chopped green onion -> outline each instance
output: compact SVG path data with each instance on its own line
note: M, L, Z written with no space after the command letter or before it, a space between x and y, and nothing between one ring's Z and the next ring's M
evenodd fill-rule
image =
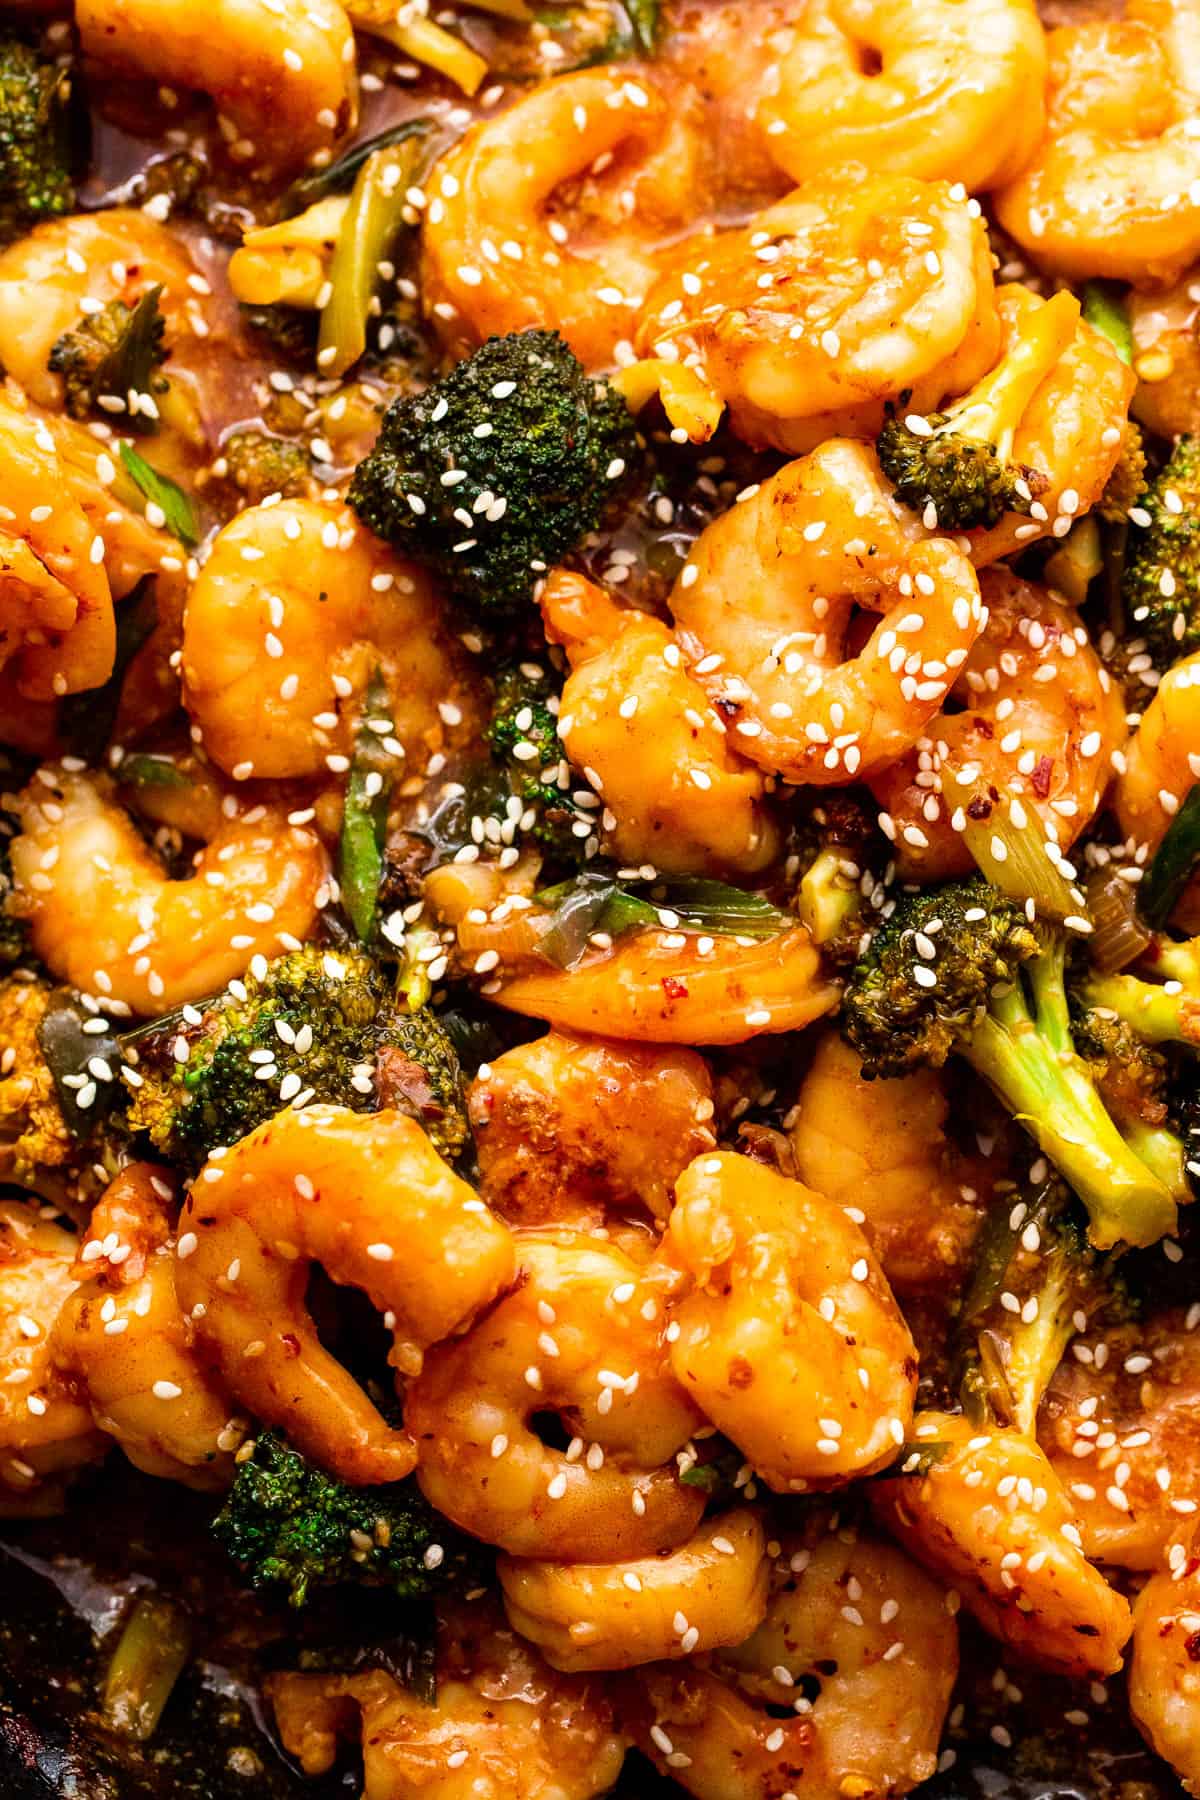
M149 639L158 624L158 611L153 577L145 577L115 609L116 642L113 667L102 687L63 698L58 707L58 730L64 749L93 766L99 762L110 741L119 708L125 677L134 658Z
M826 850L817 856L801 880L797 902L797 911L814 944L820 946L833 940L861 907L861 895L856 881L847 877L844 871L845 858L838 850Z
M123 1626L105 1677L101 1706L104 1723L119 1735L142 1743L152 1736L171 1693L188 1660L191 1648L191 1628L186 1614L176 1602L158 1593L138 1596Z
M1048 836L1039 815L1016 796L992 797L973 769L956 770L943 763L943 795L977 865L988 880L1018 902L1032 900L1039 917L1059 921L1086 915L1085 896L1065 878L1047 850Z
M653 56L656 48L660 22L660 0L623 0L638 47L648 56Z
M1107 281L1094 280L1085 284L1082 300L1082 312L1085 320L1108 339L1123 362L1131 367L1133 360L1134 342L1122 289L1117 285Z
M162 512L166 529L189 549L199 542L200 531L191 499L173 480L153 468L131 445L122 441L118 449L122 465L147 501Z
M1105 567L1099 519L1096 514L1090 513L1075 523L1066 537L1046 562L1043 573L1047 582L1075 605L1083 605L1090 585Z
M169 758L145 754L124 757L117 771L117 778L122 785L145 789L186 790L192 786L192 779Z
M389 715L390 699L378 670L367 687L361 721L347 778L339 851L339 878L344 908L361 942L370 943L375 934L377 906L384 865L384 847L395 760L384 748L379 734L372 730L368 721Z
M1136 890L1111 869L1097 869L1089 876L1086 887L1088 911L1095 928L1088 947L1090 962L1101 973L1119 972L1137 959L1152 941L1152 935L1138 918Z
M319 201L345 194L352 188L362 166L375 152L389 148L430 129L431 121L424 115L418 118L409 119L362 140L325 168L310 172L292 184L280 205L280 218L284 219L303 212Z
M1152 926L1159 927L1165 924L1200 862L1200 784L1193 787L1171 821L1154 857L1140 891L1140 911Z
M426 15L414 14L401 23L397 17L395 0L349 0L346 10L355 26L392 44L404 54L444 75L470 97L477 91L488 72L488 63L460 38L447 31Z
M413 185L421 158L420 139L413 133L404 140L371 153L359 170L329 268L329 298L321 314L317 356L318 369L325 376L341 376L364 352L372 298L379 279L379 266L403 222L407 190Z
M636 929L685 926L688 930L761 939L774 936L786 928L789 917L761 896L712 880L684 877L653 882L646 894L634 892L603 871L592 871L543 891L535 898L553 914L548 928L538 941L539 953L562 968L574 968L586 952L592 935L602 932L615 937Z

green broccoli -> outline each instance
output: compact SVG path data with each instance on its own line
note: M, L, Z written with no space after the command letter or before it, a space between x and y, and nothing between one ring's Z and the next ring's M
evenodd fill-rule
M796 824L787 868L797 876L794 907L827 961L839 966L856 960L864 925L863 911L868 894L877 906L886 894L875 872L886 860L886 846L873 818L851 794L832 792L822 796Z
M387 411L376 446L356 469L348 500L368 526L403 551L435 567L456 595L490 612L511 611L530 601L538 578L598 524L606 501L637 452L634 423L622 398L588 376L563 340L554 332L530 331L492 339L421 395L397 399Z
M1034 392L1060 357L1078 316L1078 305L1065 293L1033 312L1021 329L1022 335L987 377L943 412L925 418L888 416L876 442L881 467L903 504L924 515L932 506L939 528L960 531L993 527L1006 512L1028 513L1038 493L1048 485L1044 476L1011 461L1016 430Z
M1069 1189L1054 1172L1041 1167L1011 1200L993 1207L979 1242L974 1275L956 1324L956 1378L964 1410L978 1426L1014 1427L1031 1437L1040 1401L1072 1337L1101 1315L1125 1306L1123 1287L1113 1277L1113 1259L1100 1256L1091 1245Z
M155 372L167 358L163 340L166 325L158 306L159 287L148 288L133 308L117 298L97 312L83 314L78 323L53 342L47 367L63 377L66 410L74 419L87 419L105 400L131 407L126 422L136 428L152 427L157 417L155 401L170 386L165 378Z
M0 242L10 242L43 220L67 213L75 209L70 118L71 75L18 39L7 36L0 41Z
M425 1501L413 1480L372 1488L351 1488L310 1463L274 1431L263 1430L253 1442L251 1454L239 1463L233 1484L211 1527L214 1536L255 1587L286 1587L291 1606L303 1608L313 1587L349 1582L386 1586L407 1600L439 1587L456 1565L447 1551L458 1543L452 1529Z
M287 1105L314 1099L367 1112L382 1104L404 1107L423 1124L442 1155L456 1156L468 1139L459 1067L448 1039L432 1013L409 1014L398 1002L380 967L365 953L309 947L258 965L202 1010L191 1008L142 1028L124 1038L125 1078L132 1090L128 1114L129 1129L146 1133L157 1149L189 1169L198 1166L215 1147L236 1142Z
M514 796L521 808L506 806L506 814L515 815L521 835L536 842L556 862L579 863L584 843L594 832L594 819L571 798L574 784L565 761L557 729L557 688L542 663L524 661L504 667L493 679L492 715L485 733L496 760L506 769Z
M1123 428L1120 454L1095 509L1103 520L1111 524L1123 524L1146 490L1147 480L1147 461L1143 436L1137 423L1127 419Z
M1121 591L1131 624L1157 662L1165 667L1200 648L1200 434L1181 437L1164 467L1137 503L1149 522L1130 531Z
M314 486L308 452L303 444L256 429L243 429L235 432L223 442L214 471L227 479L248 505L258 505L270 495L294 496L310 494Z
M845 996L843 1030L861 1057L866 1078L900 1075L922 1065L940 1067L952 1052L963 1056L1031 1135L1088 1207L1092 1243L1105 1250L1119 1241L1148 1245L1175 1229L1176 1206L1168 1187L1130 1148L1107 1111L1072 1041L1066 983L1067 934L1053 925L1027 923L1022 907L978 877L902 896L853 971Z

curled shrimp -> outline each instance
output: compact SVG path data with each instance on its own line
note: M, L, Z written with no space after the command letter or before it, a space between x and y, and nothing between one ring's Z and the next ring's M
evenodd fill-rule
M419 1793L423 1800L592 1800L614 1786L625 1758L626 1741L617 1724L607 1686L596 1679L555 1673L535 1650L504 1626L502 1614L476 1599L468 1604L439 1606L435 1700L431 1703L381 1670L349 1675L286 1673L269 1677L266 1684L282 1741L309 1777L332 1769L342 1740L361 1734L365 1800L398 1800Z
M215 992L246 969L255 954L269 955L310 934L327 871L325 852L313 832L289 824L282 810L260 806L227 822L198 855L192 875L171 881L128 817L113 801L105 779L51 767L40 770L18 801L21 834L13 840L11 854L17 901L29 921L32 944L58 979L143 1014L154 1015Z
M510 1049L480 1071L468 1094L468 1109L476 1140L482 1197L512 1224L543 1225L568 1222L602 1226L610 1213L666 1218L675 1179L695 1156L714 1148L712 1080L704 1062L694 1051L609 1042L552 1032L539 1040Z
M918 1362L912 1339L862 1230L823 1196L745 1156L725 1153L698 1158L676 1183L676 1201L663 1240L663 1256L683 1269L693 1285L671 1308L679 1330L671 1347L671 1364L688 1394L737 1446L771 1488L785 1492L832 1487L881 1468L894 1458L911 1420Z
M1017 177L1039 144L1044 126L1045 37L1032 0L819 0L804 11L756 114L770 154L796 182L807 182L822 169L853 163L892 175L955 181L974 194Z
M262 176L287 170L329 148L356 120L355 45L348 16L337 0L218 0L201 12L179 0L79 0L74 16L85 58L105 73L144 78L162 86L201 90L211 96L232 155Z
M90 1411L55 1365L50 1342L59 1313L76 1287L75 1260L79 1242L74 1235L27 1203L0 1199L0 1513L37 1511L61 1501L65 1481L74 1471L103 1457L109 1441L95 1428Z
M976 576L966 556L946 538L929 538L918 520L894 501L871 449L847 440L834 440L777 473L702 532L669 600L683 648L742 754L793 783L839 784L885 767L914 744L945 701L985 621ZM855 603L883 614L859 654L843 661Z
M317 774L350 749L366 690L377 669L386 685L392 726L384 747L411 757L420 774L430 753L442 746L455 701L468 702L463 666L452 650L429 578L393 556L345 509L309 500L290 499L240 512L221 532L187 596L183 626L184 701L210 757L229 773L275 778Z
M1153 1575L1139 1595L1134 1608L1134 1627L1128 1686L1130 1710L1135 1724L1155 1751L1175 1769L1187 1794L1200 1794L1200 1662L1197 1657L1200 1628L1200 1545L1194 1532L1173 1544L1167 1568Z
M890 1284L901 1294L943 1293L967 1273L991 1192L992 1177L984 1158L961 1151L946 1131L950 1108L945 1074L928 1068L884 1082L864 1080L858 1055L834 1030L823 1035L798 1092L790 1134L799 1178L859 1219Z
M703 1521L686 1543L661 1556L607 1564L571 1563L500 1557L496 1570L510 1623L526 1638L536 1643L553 1667L571 1672L622 1669L743 1643L761 1622L767 1605L768 1568L765 1531L757 1513L743 1507Z
M630 340L635 317L656 270L657 242L692 216L701 139L688 107L669 102L644 72L608 67L582 70L542 84L507 110L478 124L441 160L430 179L422 237L422 280L426 307L448 347L461 355L492 335L549 325L558 329L588 368L611 364L618 344ZM560 204L569 186L571 204Z
M311 1267L316 1262L335 1283L357 1287L389 1321L392 1365L409 1376L419 1368L425 1347L461 1328L507 1284L514 1264L510 1233L440 1158L417 1123L396 1111L363 1116L338 1107L313 1105L302 1112L286 1111L204 1165L180 1219L175 1276L180 1302L190 1314L200 1355L217 1370L231 1394L258 1418L284 1428L303 1453L355 1485L396 1480L411 1472L417 1456L412 1435L388 1425L358 1385L321 1343L305 1299Z
M1200 1334L1190 1311L1171 1310L1105 1332L1103 1358L1064 1359L1050 1382L1038 1419L1039 1440L1073 1502L1086 1555L1102 1563L1135 1570L1156 1569L1184 1521L1200 1507L1200 1458L1197 1454L1195 1424L1200 1378Z
M1012 1428L977 1431L965 1417L933 1412L918 1417L916 1444L928 1443L929 1468L879 1483L872 1498L880 1518L916 1558L962 1593L963 1602L987 1630L1038 1666L1072 1676L1104 1676L1117 1671L1131 1627L1129 1605L1085 1558L1072 1504L1038 1444Z
M766 1617L744 1644L699 1663L638 1671L638 1692L630 1695L629 1715L638 1748L697 1800L846 1800L901 1795L931 1776L958 1666L957 1628L942 1591L893 1544L841 1531L812 1542L793 1536L776 1547Z
M169 1222L170 1180L151 1164L133 1163L117 1176L94 1211L74 1271L80 1283L61 1309L54 1329L52 1354L57 1368L87 1400L97 1427L116 1440L130 1461L147 1473L202 1490L218 1490L228 1485L241 1433L227 1398L201 1365L189 1341L174 1285L174 1238ZM108 1251L111 1233L118 1240Z
M1112 800L1122 834L1153 851L1161 841L1178 807L1200 778L1200 652L1175 664L1164 676L1124 751L1124 766L1114 783Z
M1103 276L1149 286L1175 279L1200 253L1200 144L1193 126L1200 86L1195 71L1200 43L1191 0L1130 0L1121 19L1090 19L1055 30L1048 36L1047 134L1021 174L995 194L998 222L1045 269L1068 278Z
M558 729L564 749L604 800L603 824L612 854L624 864L651 864L666 873L758 873L776 859L780 837L766 810L762 773L738 756L704 691L687 670L669 627L652 615L618 608L601 589L582 577L559 570L548 580L540 600L548 637L565 647L572 668L562 693Z
M58 339L86 322L87 314L119 301L132 310L151 289L156 291L169 384L166 397L138 397L139 410L151 409L169 437L182 430L183 447L202 447L206 439L200 415L214 419L226 400L213 352L230 343L225 310L176 234L137 209L115 208L45 221L0 253L0 362L37 405L58 412L64 407L65 380L51 365L51 353ZM123 422L127 395L105 395L106 409ZM152 460L161 459L160 436ZM93 441L93 455L103 447Z
M1001 339L986 232L978 213L946 186L856 169L827 173L754 217L748 226L687 238L650 292L638 321L636 344L643 355L686 359L729 408L733 429L748 442L799 454L838 434L874 436L883 421L886 404L908 392L910 407L932 407L944 394L968 388L995 362Z
M691 1535L704 1508L703 1493L679 1483L674 1459L701 1419L671 1372L664 1341L666 1300L675 1281L669 1270L641 1265L620 1248L589 1237L529 1232L518 1238L518 1283L463 1338L434 1348L408 1391L405 1417L419 1447L418 1480L429 1501L463 1529L518 1556L597 1562L651 1556L676 1547ZM565 1452L541 1440L535 1419L556 1413L572 1440Z
M908 881L930 882L970 873L976 866L957 824L962 791L1000 794L1040 818L1050 840L1067 851L1094 818L1111 780L1112 758L1126 737L1124 704L1076 612L1050 590L1021 579L1005 566L984 571L979 582L988 622L959 672L946 710L930 721L925 736L900 760L874 777L871 788L890 819L898 871Z

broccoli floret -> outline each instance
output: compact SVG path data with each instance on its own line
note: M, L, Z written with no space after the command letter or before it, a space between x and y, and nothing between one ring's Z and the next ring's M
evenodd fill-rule
M1165 667L1200 648L1200 435L1183 435L1162 470L1152 481L1137 503L1149 516L1149 524L1131 529L1121 590L1131 625L1160 665Z
M426 1006L413 1012L391 1011L382 1024L382 1038L377 1053L376 1087L379 1105L406 1112L421 1124L440 1154L451 1161L460 1156L471 1136L466 1111L463 1075L454 1046L439 1017Z
M492 712L486 735L496 760L506 769L514 796L523 804L521 835L542 847L557 862L578 863L583 843L592 832L592 823L571 797L571 786L560 785L560 773L570 780L557 729L557 687L541 663L526 661L507 666L494 678ZM524 821L532 810L533 820L527 827Z
M881 891L872 871L887 858L882 853L886 848L873 818L852 795L835 793L822 797L795 826L788 867L797 873L794 907L827 961L839 967L856 960L863 929L864 894Z
M589 378L564 341L554 332L530 331L492 339L421 395L395 400L386 414L376 446L355 471L348 500L368 526L399 549L433 566L459 598L489 611L512 610L531 601L536 580L599 523L605 501L635 455L638 440L625 402L604 384Z
M39 1170L68 1168L77 1161L78 1149L59 1104L53 1076L43 1056L37 1033L50 999L50 990L43 983L12 977L0 985L0 1095L0 1175L25 1183Z
M1052 1171L1007 1204L994 1206L980 1241L973 1280L965 1298L957 1326L959 1387L964 1409L976 1424L1012 1427L1032 1436L1040 1401L1073 1335L1105 1312L1119 1311L1126 1303L1121 1285L1113 1278L1112 1259L1100 1256L1091 1246L1069 1189Z
M248 429L235 432L222 445L217 468L249 505L257 505L270 495L294 496L308 494L313 486L308 452L302 444L258 430Z
M1028 513L1035 498L1047 485L1045 476L1011 461L1015 434L1033 394L1062 354L1065 332L1073 330L1078 308L1065 294L1034 311L1022 328L1022 335L990 374L948 409L919 420L893 414L886 421L876 443L881 467L902 503L923 515L931 505L941 529L965 530L993 527L1006 512Z
M385 1102L380 1099L384 1052L389 1049L426 1072L429 1092L408 1104L442 1154L453 1155L466 1143L467 1130L452 1047L433 1015L408 1015L375 962L365 954L309 947L278 958L230 987L200 1013L156 1022L124 1039L126 1055L135 1054L128 1119L130 1129L146 1133L156 1148L189 1169L198 1166L215 1147L237 1141L301 1096L362 1111L404 1103L403 1090L393 1079Z
M1096 508L1101 517L1109 523L1120 524L1127 520L1130 509L1139 503L1147 484L1147 461L1142 433L1134 421L1128 419L1124 425L1120 455L1110 475Z
M311 1588L349 1582L386 1586L404 1598L415 1598L440 1586L454 1565L450 1556L425 1558L435 1544L446 1550L454 1533L425 1501L413 1480L372 1488L352 1488L311 1464L272 1430L258 1434L251 1455L239 1464L232 1487L212 1525L213 1535L255 1587L284 1587L292 1607L304 1607Z
M0 38L0 242L10 242L43 220L73 211L75 202L68 112L71 76L52 62L44 61L32 47L14 38Z
M77 324L54 341L47 366L63 378L65 408L72 418L87 419L105 397L127 403L131 393L142 403L129 416L129 423L153 422L151 414L143 411L143 396L163 395L170 384L155 372L167 358L164 343L165 322L158 307L158 288L152 288L131 308L123 300L113 300L96 313L83 314Z
M1191 1195L1185 1172L1185 1145L1169 1124L1170 1070L1165 1056L1154 1047L1157 1022L1143 1012L1144 1031L1137 1024L1142 998L1134 990L1144 990L1144 999L1151 1003L1160 991L1131 977L1088 975L1071 990L1073 1040L1078 1054L1086 1060L1103 1103L1131 1147L1177 1199L1187 1200ZM1129 1011L1124 1015L1111 1002L1120 997ZM1200 1017L1196 1035L1200 1040Z
M1019 905L978 877L903 896L856 966L844 997L844 1032L862 1060L866 1078L903 1074L920 1065L941 1067L953 1051L965 1058L1030 1134L1087 1206L1092 1243L1107 1249L1119 1241L1143 1246L1174 1230L1176 1206L1167 1186L1130 1148L1107 1111L1071 1038L1066 979L1067 934L1046 922L1031 927Z

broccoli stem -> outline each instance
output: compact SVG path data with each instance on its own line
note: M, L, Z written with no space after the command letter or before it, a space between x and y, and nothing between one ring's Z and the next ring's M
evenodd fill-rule
M1157 1177L1176 1201L1186 1203L1192 1198L1192 1192L1186 1171L1187 1152L1182 1140L1166 1127L1155 1127L1136 1121L1124 1128L1123 1136L1140 1161Z
M1179 1043L1200 1047L1200 1001L1195 994L1181 993L1127 974L1097 974L1089 976L1079 992L1086 1005L1114 1014L1128 1024L1141 1040L1150 1044Z
M1076 1192L1090 1215L1089 1238L1096 1247L1107 1250L1119 1242L1145 1247L1176 1230L1176 1206L1165 1183L1144 1164L1122 1137L1071 1046L1065 996L1060 1004L1050 995L1055 983L1043 974L1035 989L1038 1017L1031 1017L1020 987L1015 983L1005 996L993 1000L992 1011L967 1034L959 1048L972 1066L987 1081Z
M136 1600L123 1626L106 1674L102 1699L102 1715L110 1730L141 1743L152 1736L176 1682L188 1660L191 1648L191 1628L186 1614L176 1602L161 1594L146 1594Z
M1065 351L1075 334L1080 312L1079 301L1065 290L1034 313L1018 342L1001 359L991 373L980 381L963 400L946 409L947 427L968 438L992 444L1003 461L1010 459L1016 430L1037 389Z

